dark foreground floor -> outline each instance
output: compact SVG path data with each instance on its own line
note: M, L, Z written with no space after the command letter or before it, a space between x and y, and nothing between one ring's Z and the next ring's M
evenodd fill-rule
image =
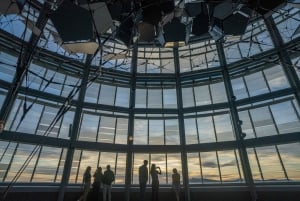
M219 188L217 189L211 188L207 190L191 190L190 195L190 201L251 201L250 195L249 191L245 190L231 190ZM282 188L268 189L258 189L257 193L258 201L300 201L300 188ZM9 192L5 200L3 201L57 201L58 192L41 192L34 189L31 191L27 189L26 192ZM159 201L176 201L175 196L172 191L160 192L159 197ZM64 197L64 201L76 201L80 197L81 193L80 191L72 192L66 192ZM112 201L125 201L125 193L120 190L116 192L112 192ZM130 201L139 201L139 192L135 191L130 194ZM93 193L90 193L88 201L102 201L102 194L100 195L100 199L98 200L95 198ZM149 189L146 193L146 197L145 201L151 201L151 190ZM182 191L181 197L181 201L185 201L185 195Z

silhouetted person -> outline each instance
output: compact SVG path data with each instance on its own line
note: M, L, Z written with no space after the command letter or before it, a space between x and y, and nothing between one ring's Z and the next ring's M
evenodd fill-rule
M175 193L176 199L176 201L180 201L180 176L176 168L173 169L172 180L172 188Z
M100 199L100 192L102 179L103 175L102 172L102 168L100 167L98 167L93 176L94 178L93 186L93 190L94 194L93 192L96 201L99 201Z
M152 180L152 201L158 201L159 185L158 173L159 174L161 174L161 170L160 167L156 167L156 165L154 164L152 164L150 171L151 176Z
M115 179L115 177L113 171L111 171L110 166L111 165L107 165L106 170L103 175L102 179L103 187L103 201L106 201L107 196L108 197L108 201L111 201L111 187L112 183Z
M147 181L148 181L148 169L147 164L148 166L148 161L146 160L144 160L144 164L143 165L139 167L139 177L140 193L140 201L144 201L145 194Z
M91 168L92 167L88 166L85 171L83 177L83 182L84 188L82 196L77 200L79 201L86 201L87 199L88 194L90 189L91 183Z

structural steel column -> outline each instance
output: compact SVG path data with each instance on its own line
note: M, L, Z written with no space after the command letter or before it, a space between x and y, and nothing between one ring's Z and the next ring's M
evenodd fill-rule
M239 119L237 107L235 101L235 97L234 95L232 86L229 72L228 72L226 60L223 47L222 41L217 41L216 44L217 50L219 57L223 77L225 86L226 93L228 98L228 101L232 123L236 140L238 144L238 149L242 165L242 167L246 183L248 184L251 195L251 199L252 201L256 201L257 197L250 165L244 142L244 140L242 136L242 131L241 124Z
M295 96L299 104L300 102L300 82L297 75L292 62L290 58L288 53L284 47L284 42L274 21L273 18L269 17L269 18L264 19L272 40L275 46L275 49L279 51L278 52L279 58L283 67L283 69L291 87L294 91Z
M185 196L185 201L190 201L190 193L188 176L187 155L186 148L185 133L184 120L182 95L181 84L180 74L179 57L178 48L173 48L174 63L175 67L176 87L177 100L178 112L179 130L181 149L182 170L182 175L183 183L185 191L184 190Z
M73 157L75 148L71 145L77 140L78 136L80 127L80 122L82 114L83 106L84 101L88 82L88 80L90 72L90 67L91 55L88 55L86 59L87 62L84 69L83 74L82 81L80 86L78 99L74 116L72 130L71 128L70 135L70 139L69 146L67 152L62 178L61 185L57 201L63 201L64 199L65 190L68 183L72 166Z
M132 172L132 168L133 156L132 149L134 137L134 114L135 104L136 84L137 64L137 60L138 48L137 43L135 43L132 51L132 58L131 69L132 69L130 94L129 105L128 127L128 132L127 145L128 147L126 159L125 190L125 201L130 201L130 197L131 189L130 191L131 184Z

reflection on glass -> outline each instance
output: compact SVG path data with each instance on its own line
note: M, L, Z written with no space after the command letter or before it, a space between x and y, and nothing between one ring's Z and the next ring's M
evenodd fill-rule
M287 173L288 177L289 180L294 181L300 181L300 144L298 143L291 143L293 144L278 145L278 147L282 161L283 161L284 167Z
M263 177L265 181L271 181L286 180L283 170L283 168L280 162L280 160L275 148L275 146L269 146L265 147L256 147L258 159L260 163L260 166L262 171Z

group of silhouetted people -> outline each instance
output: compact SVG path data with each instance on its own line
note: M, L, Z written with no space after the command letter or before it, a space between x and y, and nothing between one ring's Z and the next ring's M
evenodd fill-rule
M96 201L100 201L100 192L102 186L103 192L103 201L107 201L105 200L111 201L111 188L112 184L115 179L115 176L113 171L111 170L110 165L106 165L106 169L103 174L102 172L102 168L98 167L93 176L94 177L94 181L92 185L93 187L93 195ZM83 177L83 185L84 185L83 189L83 193L79 199L77 200L80 201L87 201L87 200L91 185L91 168L92 167L88 166L85 171Z
M159 180L158 175L160 175L161 171L160 167L156 166L156 164L152 164L150 169L150 173L152 181L152 196L151 200L154 201L158 201L159 189ZM148 161L146 160L145 159L143 165L139 167L139 175L140 195L140 201L144 201L145 197L146 186L148 179ZM176 168L173 169L172 180L172 188L175 193L176 199L176 201L180 201L180 176Z
M92 185L93 189L92 193L95 201L100 201L100 192L102 188L103 194L103 201L111 201L111 190L112 184L115 179L114 173L111 169L110 165L106 165L106 170L102 174L102 168L98 167L93 175L94 180ZM143 165L139 167L139 174L140 196L140 201L145 201L146 184L147 186L149 172L148 171L148 161L145 159ZM160 167L156 166L156 164L152 164L150 169L150 173L152 182L152 201L158 201L159 189L159 179L158 175L162 174ZM83 193L77 201L87 201L88 196L90 191L91 183L91 171L92 167L88 166L85 171L83 177ZM174 167L172 177L172 188L175 193L176 201L180 201L180 176L176 168Z

